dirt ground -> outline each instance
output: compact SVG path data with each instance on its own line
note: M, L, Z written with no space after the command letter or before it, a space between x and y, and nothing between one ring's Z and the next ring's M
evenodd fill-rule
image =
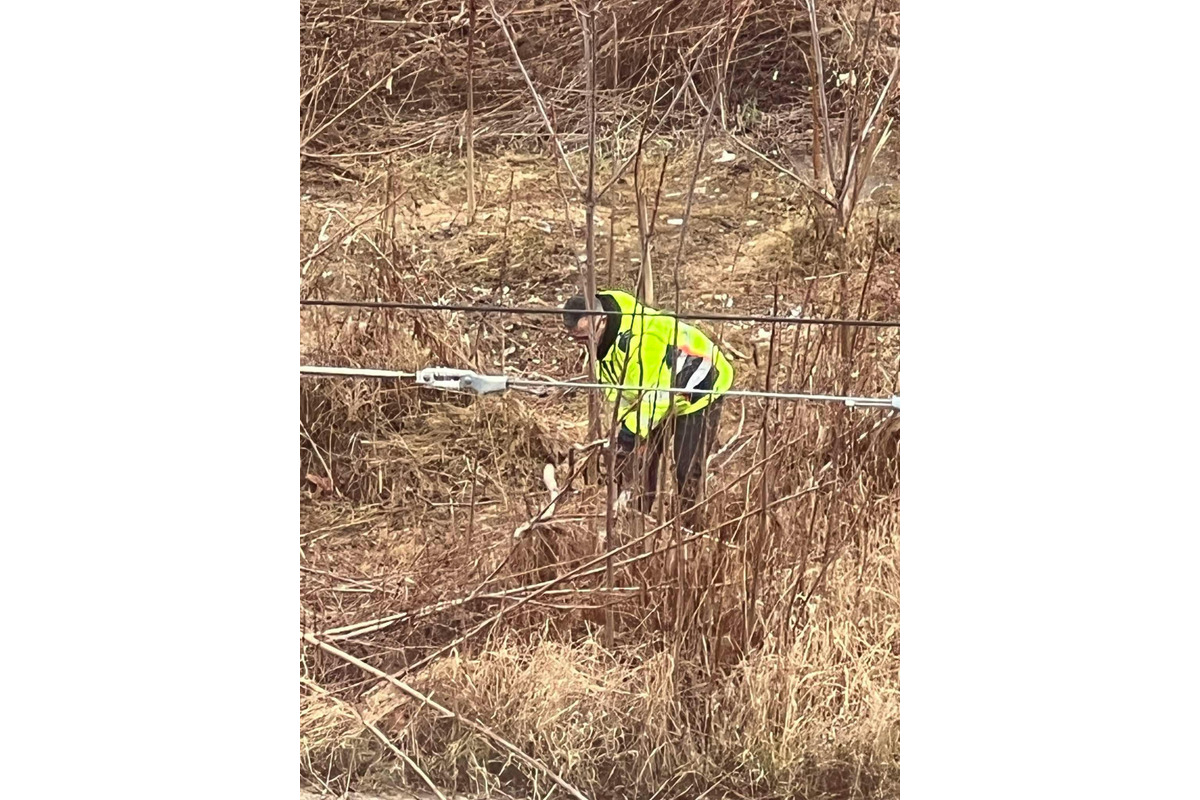
M431 156L366 172L362 186L304 196L301 220L309 251L328 246L330 237L398 195L395 218L384 222L403 243L398 254L388 252L400 272L394 294L432 302L554 306L578 291L584 254L585 212L580 203L566 198L566 185L549 158L523 155L479 157L479 209L471 226L466 225L463 166L458 159ZM834 316L834 291L842 273L814 261L805 251L810 199L793 181L718 139L708 142L697 176L682 255L679 246L695 150L672 143L656 219L652 255L657 305L682 309L733 314L771 314L778 279L779 315ZM863 316L879 319L899 318L899 264L898 141L893 141L868 185L856 219L865 227L879 226L879 260L863 303ZM377 225L360 228L345 239L337 253L302 264L302 286L306 296L368 299L379 293L372 274L362 275L362 252L384 264L388 233ZM613 200L597 208L598 286L632 289L638 278L641 261L632 179L627 175L614 187ZM507 321L516 333L506 344L513 352L484 366L544 372L577 355L556 334L557 319L525 316ZM764 325L722 322L715 332L733 347L735 360L765 346ZM896 332L879 329L874 336L888 351L869 351L871 361L880 363L882 385L895 385ZM311 357L316 314L328 322L339 314L322 309L302 317L301 356ZM665 142L647 171L656 185ZM343 315L361 327L373 324L366 313ZM855 298L866 275L852 274L849 281ZM761 388L739 378L739 388ZM390 192L384 174L392 172ZM462 317L467 326L478 319Z

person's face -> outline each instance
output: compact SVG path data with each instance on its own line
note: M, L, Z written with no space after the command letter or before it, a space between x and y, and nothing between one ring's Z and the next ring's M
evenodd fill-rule
M606 321L603 316L584 316L579 319L577 324L574 328L568 329L568 334L577 342L586 346L590 335L594 330L597 337L603 332L603 328Z

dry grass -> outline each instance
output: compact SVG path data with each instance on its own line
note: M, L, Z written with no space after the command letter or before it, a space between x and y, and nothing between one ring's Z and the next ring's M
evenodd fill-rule
M586 398L582 393L459 397L399 383L314 378L301 382L301 629L349 656L301 644L301 773L306 786L327 793L423 787L414 763L440 788L486 796L547 796L555 773L589 798L743 797L890 798L899 794L899 420L889 413L810 404L727 401L700 531L671 518L623 514L615 519L612 581L604 572L605 483L587 480ZM476 68L476 216L469 223L456 124L466 96L459 64L466 35L456 9L423 5L408 11L324 1L302 3L305 161L301 210L301 296L554 305L579 287L585 211L569 194L561 163L520 154L525 142L548 146L502 35L481 23ZM600 284L633 288L647 246L635 220L635 186L653 199L656 296L694 310L897 319L899 249L893 141L845 229L814 195L738 147L731 134L784 158L804 141L808 95L764 79L779 63L800 64L809 29L803 6L757 3L741 27L728 69L713 55L697 72L698 97L717 97L730 119L702 150L689 126L700 118L700 106L682 102L645 146L638 167L603 198L598 240ZM301 354L305 363L407 369L440 365L564 378L584 373L580 355L559 337L556 318L305 307L301 313ZM898 392L899 331L725 324L705 328L727 345L741 387L881 396ZM649 82L679 74L679 55L709 35L727 43L730 4L664 5L650 23L637 23L627 3L612 3L621 40L619 78L599 87L603 137L608 142ZM583 106L572 93L584 79L568 4L508 16L570 151ZM863 47L853 22L869 17L871 4L838 4L821 37L834 75ZM355 659L399 677L458 716L454 720L350 662ZM542 475L549 464L564 489L551 516L528 528L552 500ZM886 78L888 58L869 52L858 81ZM680 218L690 207L685 260L678 264ZM403 60L390 89L366 90ZM607 151L598 159L602 182L619 162ZM887 36L897 20L875 4ZM851 102L840 88L829 96L835 108ZM611 45L597 25L601 61ZM611 617L613 646L601 634Z

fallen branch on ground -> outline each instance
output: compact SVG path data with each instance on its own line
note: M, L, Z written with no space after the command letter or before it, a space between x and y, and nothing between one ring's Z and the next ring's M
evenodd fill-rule
M319 640L312 633L304 633L304 640L376 677L388 681L417 701L439 712L446 718L454 719L495 742L510 753L518 760L530 767L542 771L562 788L578 800L590 799L540 760L528 755L494 731L481 723L461 716L423 694L406 683L335 647Z

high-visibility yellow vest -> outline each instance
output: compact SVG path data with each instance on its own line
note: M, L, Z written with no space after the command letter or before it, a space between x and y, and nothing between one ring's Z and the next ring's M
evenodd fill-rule
M618 419L629 432L644 438L673 411L678 415L693 413L707 406L732 386L734 373L732 366L712 341L696 328L670 315L639 303L633 295L620 291L599 292L615 300L621 311L620 326L615 339L598 364L599 380L615 388L603 390L607 399L618 403ZM716 394L667 393L654 390L667 387L714 390Z

